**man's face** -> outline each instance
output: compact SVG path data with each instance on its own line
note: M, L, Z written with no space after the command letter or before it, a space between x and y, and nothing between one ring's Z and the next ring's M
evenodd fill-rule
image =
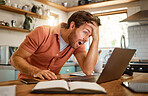
M87 42L89 37L91 36L92 32L92 27L89 26L88 23L86 23L82 25L78 28L74 28L68 37L69 43L74 49L76 49L86 42Z

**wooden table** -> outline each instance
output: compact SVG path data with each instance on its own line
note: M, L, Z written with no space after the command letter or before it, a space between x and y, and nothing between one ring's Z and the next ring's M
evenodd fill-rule
M136 93L134 93L129 90L120 84L124 81L139 80L148 80L148 73L134 73L134 75L132 77L130 76L125 75L120 78L120 79L112 81L105 83L99 84L103 87L104 87L107 92L107 94L34 94L30 93L31 89L36 85L34 84L28 85L24 84L18 80L11 81L1 82L0 81L0 86L14 85L18 85L16 87L16 96L51 96L49 95L56 96L148 96L148 94ZM68 78L70 77L69 74L65 74L61 75L57 75L58 77L58 79L64 78Z

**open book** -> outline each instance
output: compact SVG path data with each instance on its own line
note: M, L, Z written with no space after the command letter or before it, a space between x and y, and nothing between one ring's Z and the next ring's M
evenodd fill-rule
M92 82L80 82L82 81L78 82L77 81L73 82L68 82L64 80L54 80L50 81L45 81L37 83L37 85L32 89L32 93L84 93L89 94L102 93L106 93L105 89L96 83Z

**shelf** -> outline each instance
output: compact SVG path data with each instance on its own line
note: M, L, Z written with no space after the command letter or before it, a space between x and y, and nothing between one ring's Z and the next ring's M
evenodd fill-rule
M17 31L29 33L29 30L20 28L14 27L12 27L0 25L0 29L10 30L15 31Z
M20 9L13 7L5 5L0 5L0 9L8 11L13 12L20 14L23 14L23 16L26 12L28 16L30 16L41 19L49 19L49 17L47 16L40 15L36 13L31 12Z
M47 0L35 0L42 3L53 7L64 11L66 12L70 12L74 11L83 10L94 8L98 8L103 7L111 6L119 4L123 4L137 1L141 1L139 0L108 0L100 2L87 4L86 5L82 5L73 7L69 7L69 8L63 6L52 2Z
M23 16L26 12L28 17L29 16L41 19L49 19L49 17L47 16L39 15L39 14L27 11L13 7L5 5L0 5L0 9L12 12L20 14L23 14ZM0 29L10 30L17 31L25 32L29 32L29 30L24 29L15 27L11 27L5 26L0 25ZM50 13L50 15L55 17L57 18L60 16L56 15L58 14Z
M67 8L63 6L50 1L46 0L34 0L44 4L48 5L61 10L66 11L67 11Z

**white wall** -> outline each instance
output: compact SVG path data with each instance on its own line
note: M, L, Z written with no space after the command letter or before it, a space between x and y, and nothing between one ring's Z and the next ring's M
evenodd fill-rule
M13 31L0 29L0 45L6 45L15 46L19 46L24 39L25 37L28 33L21 32L17 32ZM11 20L15 20L17 22L16 25L17 27L19 24L23 24L24 20L25 20L24 15L19 14L15 13L2 10L0 10L0 21L4 20L5 22L9 22L10 24ZM59 23L62 22L66 22L67 20L67 13L65 13L65 12L58 9L54 8L50 6L44 5L44 4L42 5L46 6L46 8L50 9L50 11L54 13L59 15ZM30 5L30 8L32 8L32 3L36 5L40 5L42 4L33 0L10 0L12 4L16 3L17 4L21 4L22 6L26 4ZM36 27L40 25L46 25L48 24L48 20L38 19L37 20L35 24L35 28Z

